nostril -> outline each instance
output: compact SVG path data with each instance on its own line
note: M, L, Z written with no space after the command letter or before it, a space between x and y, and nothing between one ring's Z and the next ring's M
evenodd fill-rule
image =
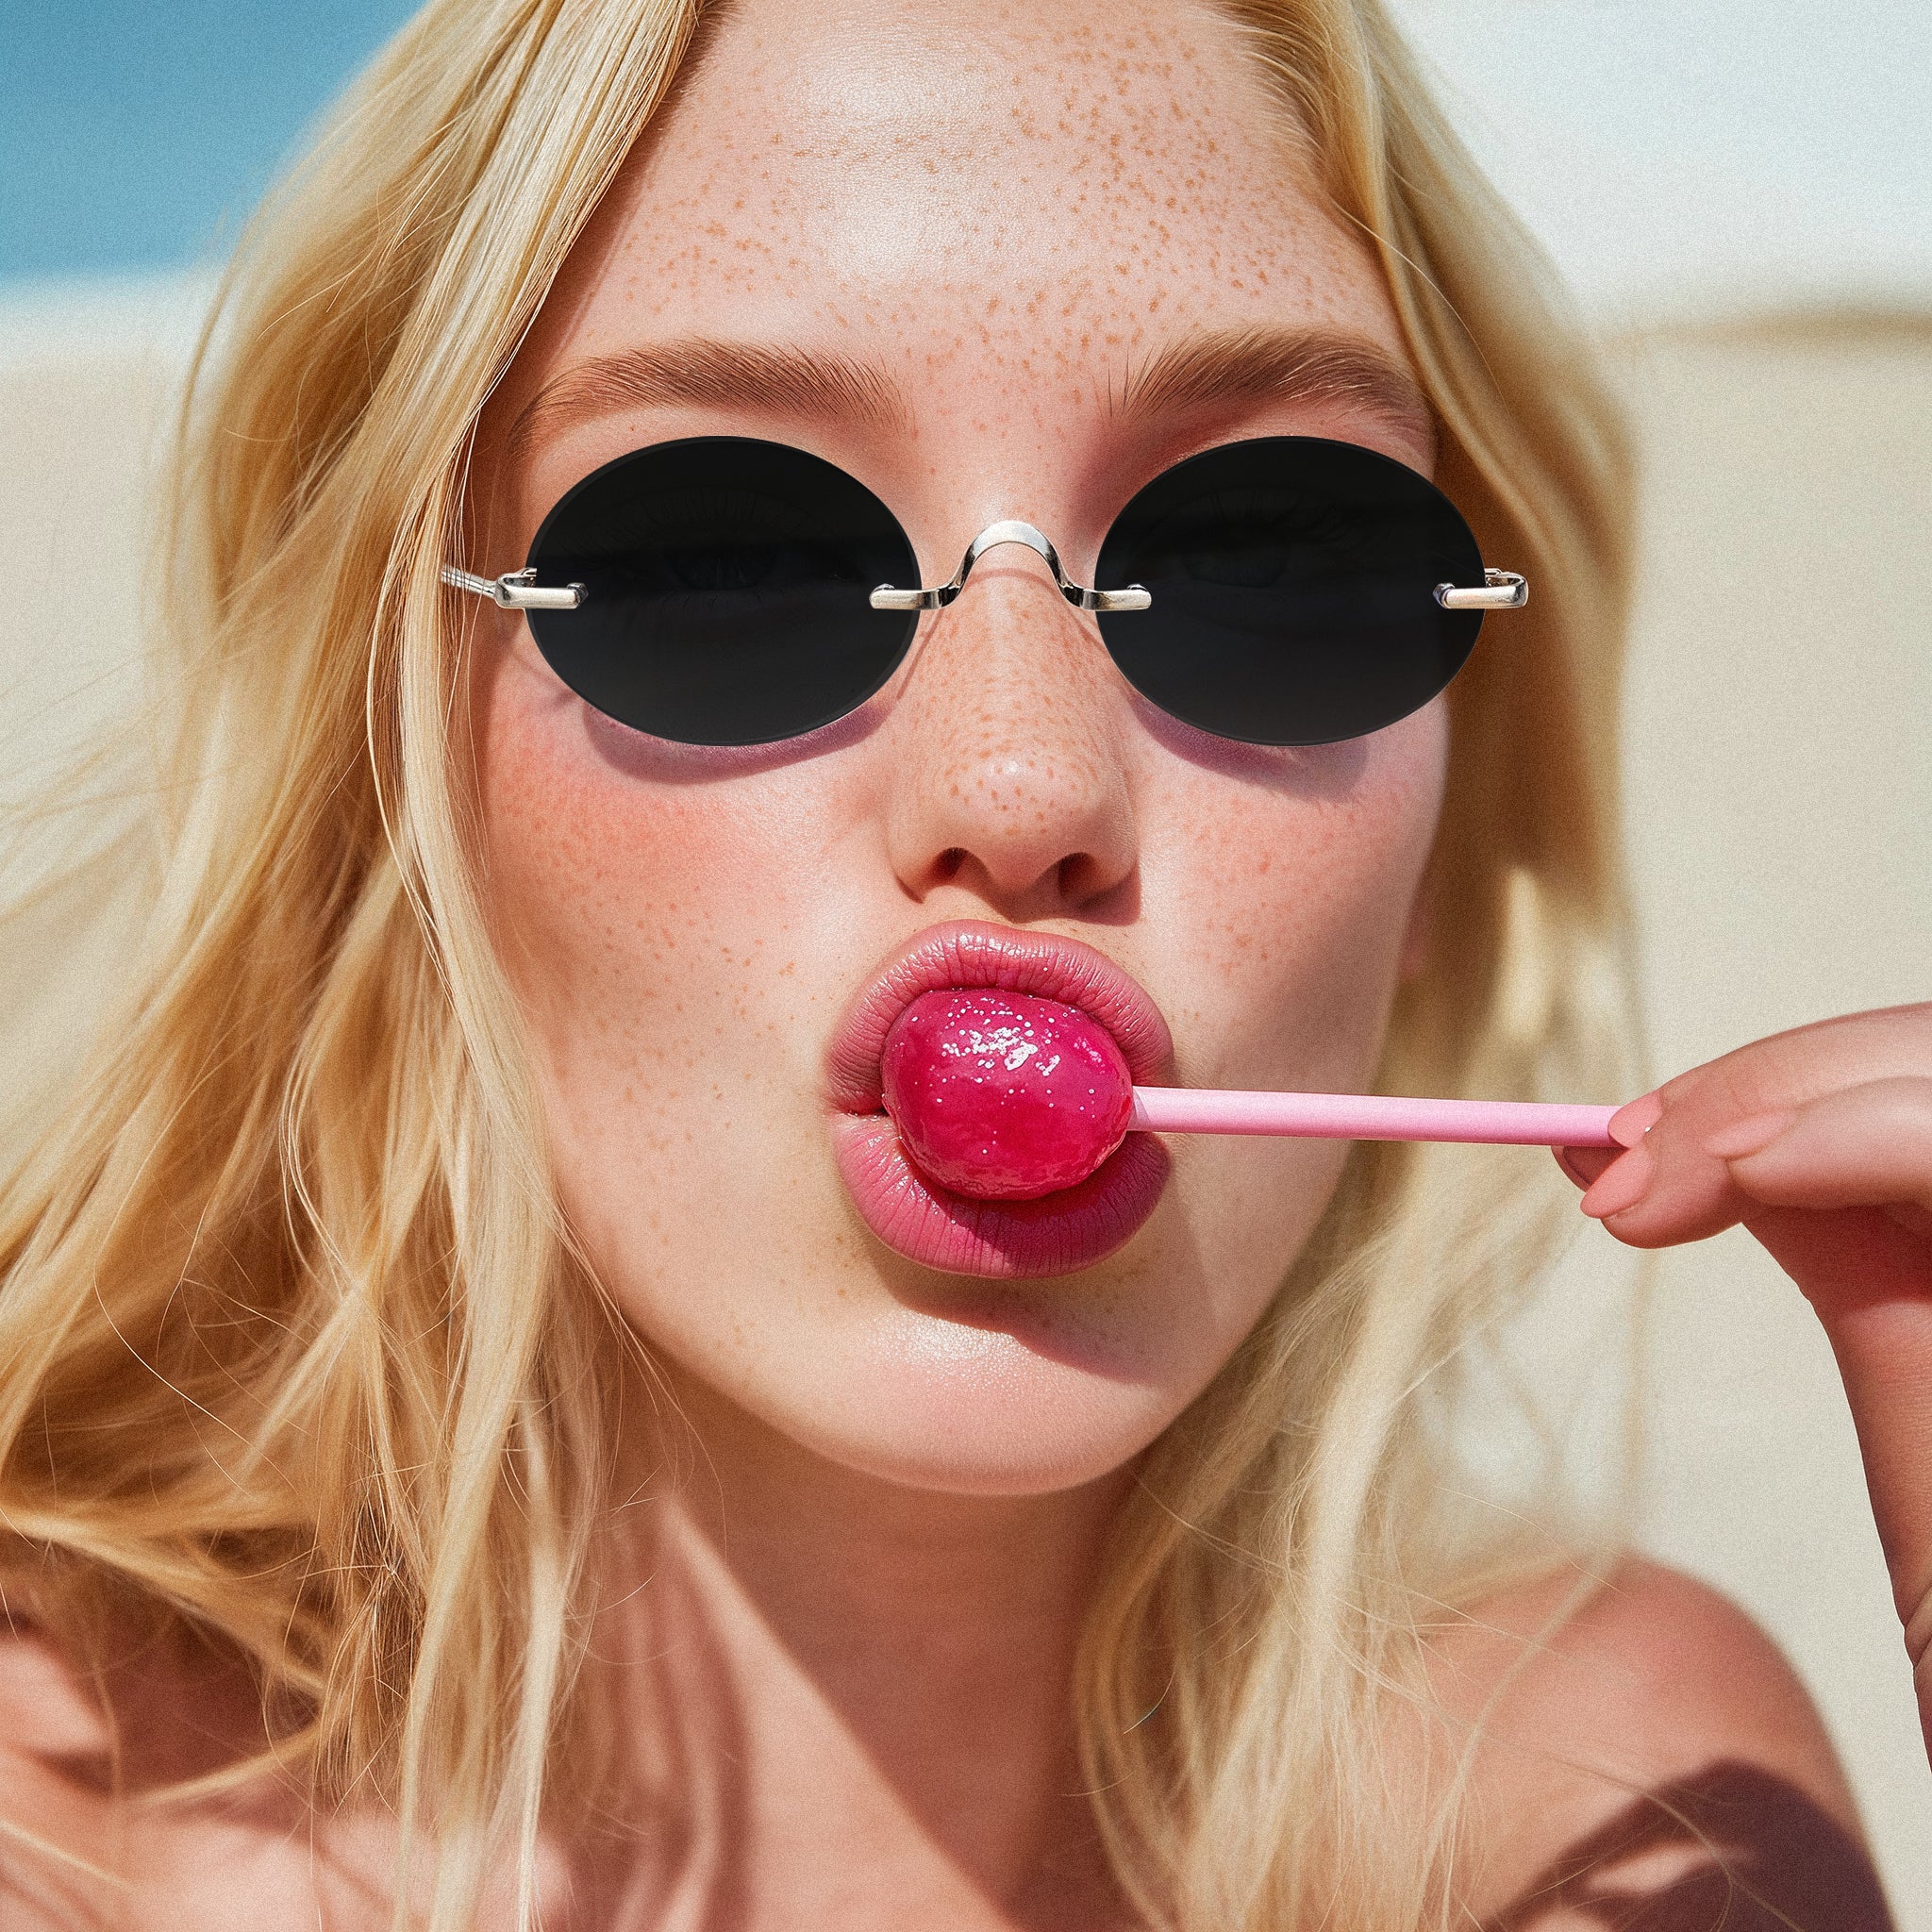
M953 846L945 849L939 855L935 864L935 871L940 883L951 882L958 874L965 863L966 856L964 847Z

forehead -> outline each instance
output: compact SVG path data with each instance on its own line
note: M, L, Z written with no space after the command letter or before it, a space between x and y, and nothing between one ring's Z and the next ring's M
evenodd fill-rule
M1126 375L1164 346L1201 330L1289 325L1343 328L1403 353L1384 288L1363 247L1328 208L1290 111L1272 96L1243 32L1211 7L1163 0L1057 0L1055 5L989 6L934 0L742 0L721 16L675 96L635 153L577 254L582 295L572 307L574 347L583 352L691 332L794 341L898 361L902 379L957 365L1018 376L1062 406Z

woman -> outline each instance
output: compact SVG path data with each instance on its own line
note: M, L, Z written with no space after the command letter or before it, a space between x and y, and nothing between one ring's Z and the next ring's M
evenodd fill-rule
M13 1635L4 1654L10 1923L379 1925L1507 1926L1884 1924L1841 1777L1790 1671L1737 1612L1690 1583L1459 1508L1436 1426L1440 1370L1522 1290L1546 1246L1545 1169L1530 1156L1133 1135L1097 1170L1030 1196L927 1175L881 1109L898 1024L924 996L1007 998L1144 1083L1517 1094L1621 1091L1609 725L1624 580L1625 475L1616 426L1515 233L1469 172L1368 0L1034 9L470 0L430 6L387 52L244 254L179 477L180 714L152 925L124 1014L8 1193L4 1459ZM1565 1157L1590 1212L1640 1246L1749 1223L1819 1305L1845 1370L1916 1657L1932 1552L1913 1420L1927 1387L1928 1016L1919 1010L1834 1022L1685 1075L1624 1111L1627 1153ZM1452 684L1367 717L1357 670L1330 663L1342 729L1245 722L1315 698L1237 662L1212 709L1181 658L1073 607L1143 491L1234 444L1319 470L1317 544L1356 545L1371 500L1460 511L1486 564L1534 583ZM1004 523L942 608L842 615L809 654L766 625L745 673L681 658L649 690L594 623L632 606L750 611L782 579L813 623L830 524L897 550L896 591L945 584L963 550ZM1207 579L1265 591L1227 486L1187 499Z

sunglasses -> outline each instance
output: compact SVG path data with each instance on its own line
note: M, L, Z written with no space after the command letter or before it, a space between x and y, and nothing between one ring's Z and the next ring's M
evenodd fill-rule
M648 446L613 459L576 484L544 517L522 570L491 579L446 566L443 582L525 613L541 654L564 684L599 711L646 734L696 745L757 745L801 736L853 712L885 685L908 654L922 611L946 608L988 549L1019 542L1043 558L1068 602L1095 615L1102 642L1131 687L1175 720L1220 737L1265 745L1311 745L1364 736L1412 713L1445 690L1474 648L1485 609L1521 608L1528 594L1522 575L1484 568L1474 534L1447 496L1412 469L1357 444L1303 437L1260 438L1210 448L1158 475L1119 511L1098 552L1095 590L1069 581L1051 542L1029 524L1002 521L978 534L949 583L919 589L912 545L888 506L845 471L803 450L760 440L710 436Z

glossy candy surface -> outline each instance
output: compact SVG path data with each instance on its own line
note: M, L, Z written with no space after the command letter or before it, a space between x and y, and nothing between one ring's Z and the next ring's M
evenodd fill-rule
M1053 1000L978 988L924 992L903 1010L887 1036L881 1058L882 1099L909 1158L929 1179L955 1192L981 1199L1029 1200L1071 1188L1093 1173L1124 1138L1132 1108L1132 1083L1126 1062L1114 1037L1087 1012Z

